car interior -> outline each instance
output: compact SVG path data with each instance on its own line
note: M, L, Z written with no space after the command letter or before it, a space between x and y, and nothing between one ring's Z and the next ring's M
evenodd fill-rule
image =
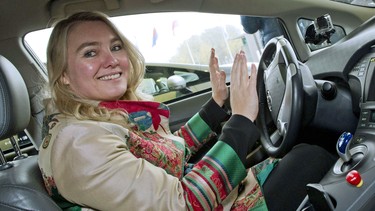
M19 146L14 162L7 162L2 150L1 153L1 173L0 178L1 182L0 189L0 208L3 210L60 210L59 208L47 194L43 183L37 161L37 157L34 155L27 156L21 152ZM12 137L15 142L14 135L21 133L26 129L30 121L31 111L29 98L27 89L22 77L14 65L4 57L0 55L0 69L1 81L0 86L1 90L0 94L1 112L1 120L0 137L3 139Z
M240 31L228 27L221 31L225 41L221 47L233 53L242 48L251 59L249 63L255 63L258 69L257 88L259 99L259 114L255 122L261 134L259 141L248 156L248 168L270 156L281 158L298 143L307 143L321 146L338 158L337 162L319 183L306 185L306 198L300 202L299 210L374 210L375 206L375 14L375 2L364 0L230 0L192 0L188 1L178 0L1 0L0 6L0 210L61 210L46 191L38 165L38 149L43 143L42 136L45 90L48 83L45 61L41 58L45 52L41 43L31 44L38 35L44 46L48 40L39 34L28 40L32 32L50 30L54 22L75 12L86 10L103 12L115 21L121 16L136 18L143 14L152 15L159 13L189 12L213 15L235 15ZM186 55L170 62L147 61L145 78L139 87L142 91L153 96L155 100L167 104L171 111L170 127L173 132L186 123L211 97L207 57L210 46L203 50L205 55L198 54L205 45L192 43L193 38L207 44L210 39L197 38L193 33L191 40L183 41L185 48L177 48ZM241 17L276 21L267 27L278 28L280 33L265 40L267 30L251 32L241 25ZM158 40L161 49L172 43L171 37L161 44L162 30L157 34L154 27L153 37L145 54L150 53ZM134 20L134 30L143 36L147 24L154 21L147 16L144 22ZM221 68L229 75L231 68L231 54L221 56ZM213 140L192 158L190 162L196 162L216 142ZM200 23L189 14L187 31L181 30L184 35ZM214 19L218 25L224 25L224 20ZM185 63L186 58L192 60L195 64ZM40 54L37 50L38 46L43 49ZM230 77L226 82L230 89ZM230 109L229 99L227 105Z

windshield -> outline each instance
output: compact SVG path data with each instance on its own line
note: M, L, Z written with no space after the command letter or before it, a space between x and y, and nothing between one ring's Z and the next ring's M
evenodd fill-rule
M128 16L114 17L110 18L111 20L128 39L139 48L145 58L147 63L173 63L196 64L207 64L210 50L212 48L221 49L217 51L221 63L230 63L233 58L233 54L243 48L242 37L244 34L239 15L220 15L200 13L154 13L152 14L132 15ZM25 40L43 63L46 63L46 52L47 42L52 29L46 29L27 34Z
M187 96L210 89L210 81L208 65L211 48L215 48L220 67L226 74L226 82L230 82L231 67L236 53L241 50L246 53L249 68L251 64L258 65L265 43L273 37L283 35L283 30L279 30L280 26L276 18L260 18L235 15L182 12L174 12L172 13L152 13L114 17L110 19L118 28L140 51L144 55L146 64L145 77L139 87L142 92L152 95L157 101L164 102ZM29 33L25 37L25 42L29 49L44 66L45 71L47 42L53 29L45 29Z

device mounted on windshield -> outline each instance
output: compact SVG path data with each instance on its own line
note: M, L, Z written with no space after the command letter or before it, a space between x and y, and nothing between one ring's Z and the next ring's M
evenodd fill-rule
M306 29L305 40L306 43L311 43L317 45L318 45L326 41L328 42L326 43L331 43L330 38L331 36L335 31L332 21L332 20L329 14L325 14L325 15L319 17L315 19L311 25Z

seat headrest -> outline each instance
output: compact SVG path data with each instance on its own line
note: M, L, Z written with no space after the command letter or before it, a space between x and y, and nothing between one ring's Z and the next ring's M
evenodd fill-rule
M22 77L19 72L13 64L8 60L4 57L0 55L0 140L8 138L24 130L28 126L30 119L31 114L29 97L26 85Z

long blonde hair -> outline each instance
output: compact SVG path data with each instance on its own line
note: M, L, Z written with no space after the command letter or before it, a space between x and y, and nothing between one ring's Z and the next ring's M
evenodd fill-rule
M64 114L74 116L78 119L89 119L99 121L118 121L119 119L113 120L113 116L116 114L121 114L126 120L127 118L126 113L116 110L110 110L87 103L87 100L78 98L69 87L62 82L61 78L63 74L67 69L67 39L69 31L74 24L85 21L101 21L108 25L121 40L128 55L130 63L130 67L127 90L120 100L142 100L146 97L136 90L144 76L145 72L145 64L143 55L139 51L116 27L113 23L111 23L107 16L99 12L78 12L60 21L55 25L49 40L47 50L47 65L49 81L49 86L51 98L58 111Z

